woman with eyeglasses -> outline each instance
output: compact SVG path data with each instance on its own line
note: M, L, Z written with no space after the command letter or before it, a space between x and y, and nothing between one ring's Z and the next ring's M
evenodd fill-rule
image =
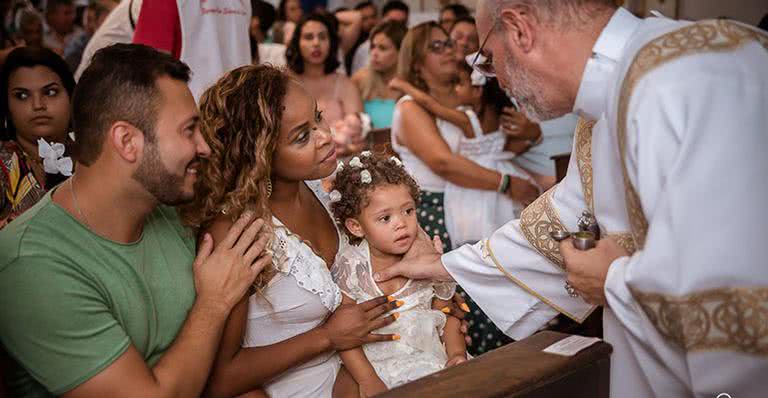
M44 48L20 47L10 52L0 74L0 106L2 117L0 136L0 229L40 200L48 190L62 181L72 172L72 162L64 159L68 153L61 153L66 143L70 122L70 97L75 85L73 77L65 61L51 50ZM40 144L40 139L45 140L45 144ZM51 159L44 160L41 155Z
M340 65L338 57L339 39L333 15L319 14L315 13L307 16L300 21L286 51L287 64L309 93L317 99L318 107L327 123L333 130L338 153L342 156L362 149L364 142L362 137L361 122L358 114L363 111L363 104L358 89L347 76L337 71Z
M440 236L446 252L451 249L445 221L444 201L444 193L447 182L470 189L496 191L512 200L528 204L538 196L538 189L528 181L484 167L456 153L463 134L459 127L434 116L407 95L398 100L393 118L392 137L393 148L399 153L404 164L419 183L422 192L418 213L419 224L432 236ZM461 104L454 90L458 71L453 45L445 31L436 22L427 22L412 28L403 40L398 65L398 77L430 95L443 106L455 108ZM469 299L472 310L470 317L474 323L469 332L473 340L469 349L472 354L478 354L496 347L496 336L501 334ZM483 346L480 332L486 337L490 332L494 337Z

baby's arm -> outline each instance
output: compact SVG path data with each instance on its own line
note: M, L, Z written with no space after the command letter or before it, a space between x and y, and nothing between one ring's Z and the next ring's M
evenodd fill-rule
M393 89L401 91L410 96L421 106L429 112L439 118L447 121L459 127L466 138L475 138L475 132L468 116L462 111L445 106L441 104L431 96L423 91L417 88L405 80L396 77L390 80L389 87Z
M381 380L365 355L361 346L356 348L340 352L340 356L346 368L358 384L362 393L366 396L372 396L387 390L386 386ZM342 304L354 304L353 300L342 294Z
M446 367L455 365L466 361L466 344L464 336L460 329L461 321L457 318L450 315L446 315L447 320L444 328L443 339L446 348L446 352L448 359ZM451 301L434 298L432 308L438 310L451 306Z

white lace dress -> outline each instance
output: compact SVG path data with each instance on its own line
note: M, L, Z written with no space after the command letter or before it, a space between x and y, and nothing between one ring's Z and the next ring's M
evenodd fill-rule
M440 311L431 309L434 296L446 300L451 299L456 289L456 283L439 283L428 281L408 280L404 286L391 296L405 303L396 310L401 315L394 323L374 332L399 334L401 338L397 341L373 343L363 346L366 356L384 383L390 388L412 381L443 369L447 360L446 351L441 339L447 316ZM344 293L358 303L384 295L373 280L368 243L364 240L359 246L349 245L341 252L333 269L333 278Z
M297 236L291 233L277 218L273 218L276 234L272 249L279 273L272 279L262 294L254 294L249 298L248 319L243 343L243 347L265 346L277 343L316 328L340 305L342 299L339 287L334 283L325 261ZM293 397L322 398L331 397L334 383L341 364L337 353L331 352L319 356L280 375L264 386L271 398ZM319 180L306 183L328 211L328 194L321 189ZM345 251L348 241L337 229L339 236L339 249L336 256Z
M524 206L520 203L511 200L504 194L488 190L469 189L446 181L444 201L446 226L452 247L456 248L465 243L473 243L489 236L504 224L518 218ZM506 136L499 131L484 135L478 118L473 111L465 107L458 107L469 116L476 138L460 138L455 152L483 167L526 180L536 185L532 177L523 169L511 161L517 155L513 153L505 151Z

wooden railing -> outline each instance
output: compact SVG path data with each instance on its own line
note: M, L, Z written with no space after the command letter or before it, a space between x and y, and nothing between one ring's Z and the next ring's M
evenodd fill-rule
M465 363L412 382L376 396L378 398L419 398L434 397L445 398L538 397L599 398L608 398L609 394L610 360L611 346L604 342L599 342L570 357L541 352L545 348L569 335L555 332L544 331L523 340L497 349Z

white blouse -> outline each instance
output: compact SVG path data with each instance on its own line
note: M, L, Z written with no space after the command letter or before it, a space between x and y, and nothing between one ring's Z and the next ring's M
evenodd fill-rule
M261 293L253 294L249 299L248 316L243 347L254 347L272 345L309 331L321 325L341 303L341 291L332 278L328 266L323 259L278 219L274 217L275 237L272 248L278 273ZM337 352L331 352L319 356L303 364L288 370L264 386L270 397L331 397L336 375L340 367L340 361ZM307 185L330 214L328 194L323 191L319 181L309 181ZM346 236L337 229L339 240L338 256L349 245Z

